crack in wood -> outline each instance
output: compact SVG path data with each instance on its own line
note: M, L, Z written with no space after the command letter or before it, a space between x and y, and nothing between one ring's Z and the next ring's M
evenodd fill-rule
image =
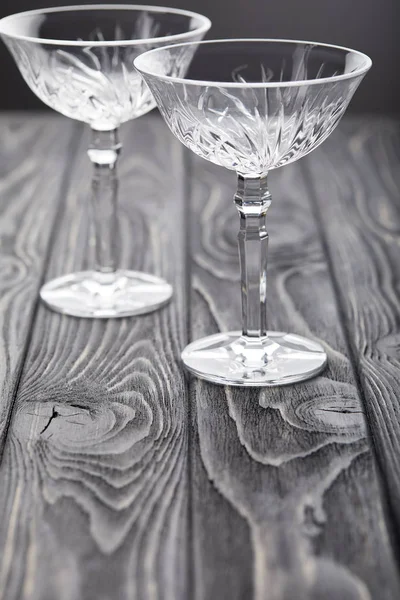
M47 423L40 433L41 436L49 427L54 419L60 416L60 413L55 409L57 408L53 407L52 413Z

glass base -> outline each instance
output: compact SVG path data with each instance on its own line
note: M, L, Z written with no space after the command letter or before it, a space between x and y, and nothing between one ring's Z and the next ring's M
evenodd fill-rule
M124 317L145 314L158 309L168 303L172 295L172 287L162 279L143 273L125 270L119 270L113 273L104 273L93 271L84 271L66 275L46 283L41 289L40 294L41 298L47 306L55 311L77 317L92 318L109 318Z
M240 331L212 335L192 343L185 348L182 354L182 359L188 370L198 377L218 384L238 386L278 386L290 384L308 379L320 373L326 365L327 361L326 353L320 344L297 335L278 332L268 332L268 337L258 340L243 337Z

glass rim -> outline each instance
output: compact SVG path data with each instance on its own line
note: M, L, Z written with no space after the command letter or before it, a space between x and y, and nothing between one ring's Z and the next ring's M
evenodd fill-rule
M134 65L137 70L145 75L153 76L161 80L188 85L233 88L261 88L298 87L309 85L318 85L330 82L331 83L355 78L364 74L372 67L372 61L369 56L359 51L343 46L338 45L300 40L271 38L236 38L228 39L222 39L208 40L195 42L195 41L177 44L173 44L149 50L136 57L134 61ZM140 66L140 62L145 61L148 55L170 49L194 45L219 44L230 43L242 42L261 43L259 42L276 43L301 44L344 51L359 56L364 60L365 64L350 73L315 79L309 79L294 81L270 82L243 82L198 80L159 74L149 70Z
M212 24L209 18L199 13L183 9L158 6L135 4L91 4L87 5L69 5L58 7L49 7L15 13L4 17L0 19L0 35L5 36L9 38L27 42L63 46L69 46L80 47L89 46L93 47L118 46L134 46L146 43L152 43L186 39L194 35L205 34L210 28ZM148 38L143 38L132 40L96 41L84 40L66 40L36 37L14 34L4 31L4 24L13 20L19 17L34 15L51 14L84 11L89 12L93 10L118 11L146 11L156 13L173 14L186 16L199 19L200 25L195 29L178 34Z

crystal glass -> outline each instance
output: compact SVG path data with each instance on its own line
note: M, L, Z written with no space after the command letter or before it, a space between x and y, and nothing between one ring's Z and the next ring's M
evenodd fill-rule
M92 133L88 154L94 168L91 203L95 234L96 265L94 270L69 274L49 282L41 290L41 297L48 306L59 312L81 317L120 317L146 313L156 309L168 302L172 294L172 287L163 280L151 275L117 268L117 160L121 150L118 132L120 124L143 115L155 107L154 99L134 67L134 58L144 51L179 41L199 41L212 25L207 18L189 11L157 7L128 5L90 5L43 9L16 14L0 20L0 34L13 56L26 83L43 102L62 114L90 125ZM182 73L188 67L194 47L188 45L186 52L179 54Z
M135 66L143 76L154 96L161 112L171 130L183 144L200 156L237 173L238 186L234 200L240 217L240 229L238 239L241 270L242 312L242 330L214 335L191 343L183 352L182 357L187 368L197 376L217 383L246 386L282 385L304 380L321 372L328 360L321 343L292 334L267 330L266 306L267 290L267 245L266 215L271 203L268 181L270 171L301 158L322 143L336 127L359 84L371 65L370 58L356 51L318 43L278 40L221 40L191 44L179 44L146 52L135 60ZM180 65L189 47L196 49L190 69L187 73Z

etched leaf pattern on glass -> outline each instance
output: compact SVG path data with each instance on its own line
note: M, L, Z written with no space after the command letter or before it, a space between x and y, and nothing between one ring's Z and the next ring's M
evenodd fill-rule
M263 173L296 160L314 149L326 139L339 122L362 78L355 77L352 81L327 81L317 85L283 86L269 87L229 87L222 84L197 85L193 83L160 81L157 77L147 74L156 101L170 129L186 146L202 157L221 166L243 173ZM172 64L157 65L156 61L152 67L169 76L184 76L185 68L177 68L176 58L176 53L154 55L154 61L164 60ZM307 79L309 53L306 48L293 57L292 74L294 80L303 81ZM283 73L275 75L268 65L260 64L260 82L279 81ZM243 75L246 65L239 65L231 74L232 82L247 84ZM324 67L322 64L315 79L324 78Z
M122 123L146 113L155 106L152 95L134 67L134 59L144 51L151 49L155 45L144 41L158 36L159 25L149 13L143 13L136 21L134 29L128 39L143 39L143 43L135 45L93 46L88 45L73 47L60 45L56 47L48 44L33 44L28 41L6 38L5 41L19 66L24 78L34 93L44 102L55 110L69 117L86 122L98 129L116 127ZM97 43L105 41L101 29L97 27L92 33L89 40ZM115 41L127 39L121 26L117 25L115 29Z

